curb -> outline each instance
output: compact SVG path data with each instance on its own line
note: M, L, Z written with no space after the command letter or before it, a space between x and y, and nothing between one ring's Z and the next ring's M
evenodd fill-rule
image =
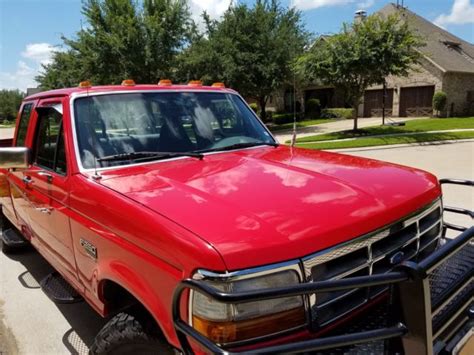
M463 143L474 142L474 138L469 139L451 140L436 141L415 143L411 143L388 145L374 146L366 147L352 148L330 149L321 149L325 151L336 152L352 152L373 150L394 149L398 148L413 147L419 147L435 145L441 145L457 143Z

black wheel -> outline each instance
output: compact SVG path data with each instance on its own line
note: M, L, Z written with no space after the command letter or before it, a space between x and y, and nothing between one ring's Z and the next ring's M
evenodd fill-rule
M145 354L149 355L154 354L175 354L173 349L160 334L154 322L145 316L137 316L127 313L119 313L110 320L101 330L96 337L93 344L90 349L90 354L112 354L116 355L135 354Z

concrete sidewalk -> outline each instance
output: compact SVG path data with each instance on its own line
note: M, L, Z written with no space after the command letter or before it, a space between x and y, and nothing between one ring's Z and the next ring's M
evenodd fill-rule
M446 133L461 132L470 131L474 131L474 129L453 129L449 130L445 130L427 131L412 132L398 133L378 135L371 135L356 137L338 139L303 142L297 142L297 145L301 145L319 143L339 142L344 141L350 141L368 138L389 137L405 136L409 136L421 134L429 134Z
M352 119L341 120L297 129L297 138L301 138L314 135L323 134L340 131L352 129L354 123ZM382 125L382 118L378 117L372 118L358 118L358 127L363 128L371 126ZM289 130L273 132L273 136L282 144L292 139L293 133L291 129ZM430 117L400 117L387 119L386 122L403 122L421 119L427 119Z

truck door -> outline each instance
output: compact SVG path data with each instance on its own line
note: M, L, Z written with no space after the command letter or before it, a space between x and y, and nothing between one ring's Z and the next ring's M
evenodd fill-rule
M32 148L32 164L30 169L24 171L23 180L27 186L25 195L29 203L29 210L30 228L33 234L32 242L42 253L55 268L73 282L77 280L76 267L73 249L68 213L68 201L69 197L68 184L68 164L66 156L64 138L62 101L47 99L39 102L36 108L37 118Z

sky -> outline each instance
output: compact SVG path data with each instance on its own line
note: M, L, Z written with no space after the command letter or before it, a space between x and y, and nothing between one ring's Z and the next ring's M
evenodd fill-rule
M0 0L0 89L18 89L25 91L27 87L36 87L35 77L42 68L42 64L50 63L52 51L61 50L62 36L71 38L86 22L81 13L81 0ZM335 33L339 31L343 22L352 22L355 10L365 9L369 14L383 7L390 0L281 0L282 5L295 7L301 11L306 29L316 35ZM444 28L466 41L474 43L474 0L404 0L404 5L414 12ZM228 7L232 0L188 0L192 15L199 22L201 14L205 10L214 18L219 18ZM255 0L236 0L251 5Z

